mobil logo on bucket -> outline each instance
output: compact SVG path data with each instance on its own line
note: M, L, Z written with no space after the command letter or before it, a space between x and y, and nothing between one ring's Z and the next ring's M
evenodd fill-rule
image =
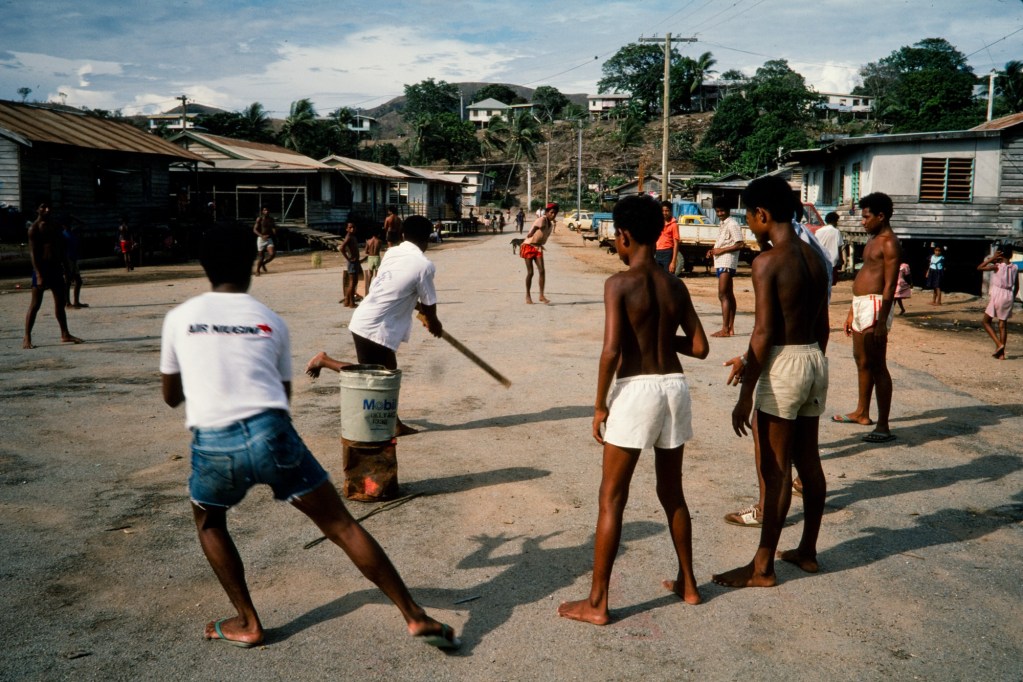
M401 375L400 370L389 370L379 365L350 365L340 371L342 436L351 441L369 443L389 441L394 435Z

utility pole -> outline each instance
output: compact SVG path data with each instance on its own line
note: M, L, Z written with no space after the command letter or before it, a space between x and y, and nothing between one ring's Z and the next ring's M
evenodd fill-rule
M544 202L545 206L550 202L549 194L550 180L550 155L551 139L553 132L553 122L550 121L546 147L546 154L545 187L545 198Z
M186 131L186 125L187 103L188 100L186 95L183 95L176 98L182 102L181 121L182 132Z
M670 93L671 34L666 32L663 45L664 59L663 96L662 165L661 201L669 200L667 196L669 179L668 156L669 132ZM660 37L645 38L641 37L638 42L661 42ZM676 38L677 42L696 42L696 37L690 38Z
M582 172L581 160L582 148L582 123L579 121L578 128L578 145L577 168L577 211L581 211L581 194Z
M527 164L526 168L527 170L527 213L532 213L532 179L531 166Z
M994 85L997 73L993 68L989 75L988 99L987 104L987 121L991 121L993 116L994 89Z

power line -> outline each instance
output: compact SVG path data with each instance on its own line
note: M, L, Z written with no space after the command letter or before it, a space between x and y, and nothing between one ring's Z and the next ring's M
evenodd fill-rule
M992 42L967 55L966 55L964 59L967 59L972 56L1018 33L1023 32L1023 25L1014 31Z

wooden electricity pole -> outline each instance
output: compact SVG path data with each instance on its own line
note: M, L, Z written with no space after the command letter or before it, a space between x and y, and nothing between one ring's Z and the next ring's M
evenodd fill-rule
M669 133L670 95L671 38L671 33L666 33L663 42L664 61L663 94L662 166L661 197L662 201L670 200L667 195L669 179L668 156ZM661 42L661 39L656 37L648 38L641 37L638 42ZM696 37L690 38L675 38L679 42L696 42Z

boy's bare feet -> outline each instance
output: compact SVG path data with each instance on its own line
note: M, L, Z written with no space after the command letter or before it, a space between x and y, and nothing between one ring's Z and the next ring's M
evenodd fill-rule
M996 351L992 355L992 357L998 359L1004 359L1005 347L1003 346L999 346Z
M532 301L531 296L527 295L526 297L526 301L524 301L528 304L533 304L533 299Z
M712 337L718 338L729 337L733 335L730 331L722 329L709 335Z
M721 574L712 575L713 582L723 586L736 588L755 587L771 587L776 585L776 578L774 574L766 575L758 574L752 561L748 565L736 568Z
M575 601L563 602L558 608L558 612L559 616L600 626L606 625L610 619L609 614L606 608L601 609L591 605L588 599Z
M776 557L784 561L794 564L804 571L810 573L815 573L819 571L819 565L815 556L811 557L804 556L799 549L790 549L792 550L778 551Z
M323 361L327 356L326 352L321 351L312 358L306 366L305 373L312 378L318 378L322 369L325 366Z
M696 585L685 585L685 581L681 579L679 580L666 580L662 581L662 586L670 592L675 594L688 604L695 605L700 604L702 600Z
M551 304L550 300L543 296L540 296L539 299L540 303L547 304Z
M23 344L22 349L35 349L36 347L32 342L30 337L26 336L23 340Z
M85 343L82 339L74 336L70 334L62 335L61 340L64 343L69 343L78 344Z
M204 637L208 640L215 640L222 639L228 643L246 648L256 646L263 642L264 634L261 627L257 622L253 627L246 628L241 625L239 616L210 622L205 626Z

